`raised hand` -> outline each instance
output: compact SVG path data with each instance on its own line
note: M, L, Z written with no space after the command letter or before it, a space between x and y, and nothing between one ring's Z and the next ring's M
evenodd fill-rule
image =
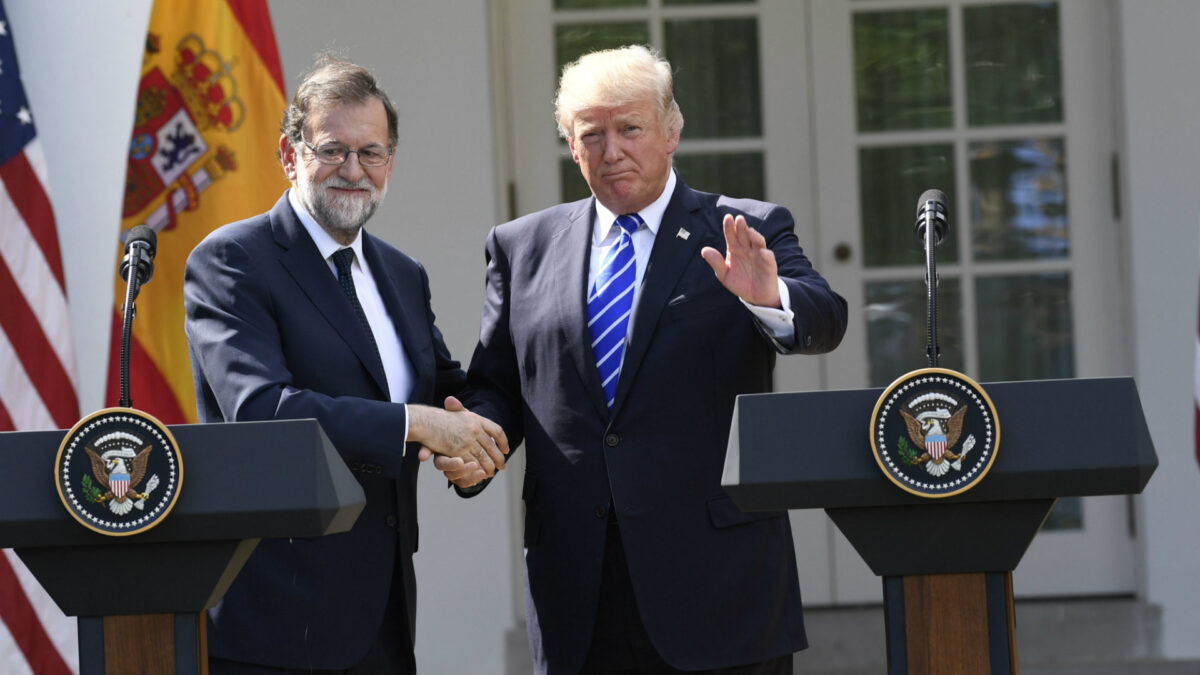
M778 287L778 270L774 254L768 247L762 234L750 227L742 215L734 216L726 214L722 222L726 243L727 252L725 256L712 247L704 247L700 254L712 268L718 279L725 287L748 303L763 307L782 308Z

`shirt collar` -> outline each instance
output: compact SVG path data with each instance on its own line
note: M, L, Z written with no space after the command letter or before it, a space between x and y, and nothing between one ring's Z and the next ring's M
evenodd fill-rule
M289 202L294 212L317 247L323 259L328 261L333 254L344 246L333 239L331 235L320 226L299 200L296 190L293 188L288 190L288 196ZM360 228L350 246L355 252L356 259L365 269L362 247L362 229Z
M646 207L638 212L643 221L652 234L656 235L677 182L676 174L672 168L669 175L663 191L656 200ZM597 242L602 242L608 237L616 219L619 214L615 214L597 200L594 200L596 211L596 218L595 233Z

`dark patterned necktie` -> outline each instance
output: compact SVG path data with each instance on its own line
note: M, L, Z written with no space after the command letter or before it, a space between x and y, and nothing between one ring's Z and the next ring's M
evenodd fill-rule
M351 272L351 267L355 257L355 251L350 247L340 249L333 254L332 258L338 271L338 280L341 287L348 299L361 327L365 332L374 354L377 364L382 366L377 345L373 333L362 306L359 301Z
M619 240L607 253L588 297L589 330L592 341L592 347L608 407L612 408L622 362L628 324L633 305L633 294L636 272L634 249L631 235L643 222L637 214L620 215L615 222L620 227Z

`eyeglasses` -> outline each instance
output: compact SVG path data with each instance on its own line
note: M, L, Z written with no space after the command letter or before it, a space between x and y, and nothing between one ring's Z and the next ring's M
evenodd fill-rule
M326 143L319 146L315 146L302 139L302 143L311 151L318 162L322 164L336 166L344 164L351 153L357 154L359 163L366 167L380 167L386 165L394 152L394 149L374 145L354 150L339 143Z

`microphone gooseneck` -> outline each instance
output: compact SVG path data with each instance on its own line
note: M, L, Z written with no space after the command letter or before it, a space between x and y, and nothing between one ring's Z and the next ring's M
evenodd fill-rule
M119 407L132 408L132 402L129 390L129 359L133 318L136 314L136 307L134 303L142 285L149 281L153 274L153 259L156 253L156 233L144 224L131 228L126 237L125 254L120 264L119 277L127 282L126 294L122 310L123 316L121 337L119 375L120 389Z
M948 213L945 194L938 189L928 189L920 196L917 206L915 229L918 238L922 241L926 257L927 319L927 341L926 350L928 365L936 368L939 364L940 352L937 339L937 291L938 279L935 266L935 247L943 242L948 232Z

